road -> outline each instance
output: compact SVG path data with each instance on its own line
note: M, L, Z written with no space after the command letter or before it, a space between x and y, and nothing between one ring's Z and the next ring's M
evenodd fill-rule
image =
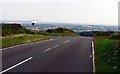
M29 44L22 45L5 49L2 50L2 59L3 57L2 64L2 72L0 73L9 72L93 72L93 61L91 56L92 52L92 38L88 37L83 37L79 36L75 37L69 37L65 36L63 37L50 37L53 39L42 41L36 42Z

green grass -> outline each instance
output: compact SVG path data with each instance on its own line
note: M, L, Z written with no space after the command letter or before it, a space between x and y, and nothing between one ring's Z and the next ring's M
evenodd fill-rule
M0 43L2 46L2 48L8 47L20 44L28 43L41 40L48 39L48 36L77 36L79 35L74 32L74 31L64 28L62 28L50 29L42 32L42 31L33 32L33 31L26 29L25 28L20 25L22 24L5 24L4 23L0 24L1 26L2 24L2 38L0 38L0 41L2 41L2 43Z
M96 60L95 58L96 68L96 72L117 72L118 70L118 68L113 68L116 67L117 67L117 66L119 62L118 63L118 57L116 56L119 54L114 55L114 52L120 48L116 47L117 45L117 40L113 39L109 38L111 37L105 36L104 37L102 36L97 37L99 36L95 37L95 50L96 48L95 52ZM113 57L115 57L113 56L117 57L117 58L114 59Z
M12 35L1 38L0 41L2 38L2 48L8 47L20 44L28 43L36 41L48 39L48 37L43 35L37 34L20 34L16 35Z
M40 34L50 36L78 36L78 34L72 32L68 32L58 33L54 33L42 32L38 33Z
M48 36L77 36L77 34L75 33L70 32L66 33L53 33L43 32L39 32L41 33L31 34L21 34L7 35L7 36L0 39L1 41L2 39L2 48L8 47L20 44L28 43L36 41L48 39ZM18 36L19 35L21 36Z

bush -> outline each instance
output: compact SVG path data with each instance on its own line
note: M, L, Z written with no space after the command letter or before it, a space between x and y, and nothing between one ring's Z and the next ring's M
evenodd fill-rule
M95 33L94 31L95 36L108 36L113 34L115 32L100 32L96 31Z
M119 61L120 57L120 56L118 56L120 53L119 51L120 49L117 45L115 46L109 46L105 49L107 49L104 54L104 58L106 62L112 65L112 66L117 68L117 70L120 66L120 62L119 64L120 60Z
M112 38L110 37L112 36L97 36L95 40L95 44L96 42L95 46L96 50L95 49L96 54L95 52L96 58L95 62L96 60L96 68L97 72L120 72L120 40L118 40L120 39L116 40Z
M116 33L115 33L111 35L111 38L114 39L119 40L120 38L120 34Z
M52 33L62 33L67 32L71 32L75 33L75 32L66 28L57 28L55 29L50 29L46 30L47 32Z

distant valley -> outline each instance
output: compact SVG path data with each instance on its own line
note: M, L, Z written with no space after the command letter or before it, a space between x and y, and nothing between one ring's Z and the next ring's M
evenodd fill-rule
M61 27L62 28L67 28L72 30L78 33L80 32L89 31L106 31L104 32L109 31L117 31L118 30L118 26L114 26L110 25L112 26L100 25L96 24L98 25L93 24L95 25L91 24L78 24L64 23L49 23L41 22L37 22L35 26L36 29L46 30L49 29L53 29ZM18 23L22 25L24 27L28 29L32 29L33 27L30 21L16 21L6 20L2 20L4 21L0 21L0 23Z

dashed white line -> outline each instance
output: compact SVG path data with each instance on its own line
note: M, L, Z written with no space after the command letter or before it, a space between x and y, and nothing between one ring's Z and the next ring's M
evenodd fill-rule
M46 52L52 49L53 48L55 48L59 46L61 44L58 44L54 46L45 50L44 52Z
M93 60L93 72L95 72L95 53L94 48L95 50L94 45L94 41L92 41L92 48Z
M54 48L58 47L60 44L58 44L54 46Z
M64 43L67 43L71 40L66 40L68 41L64 41Z
M32 59L34 57L31 57L27 59L13 66L8 68L9 69L6 69L1 72L0 73L1 74L10 70L26 62Z
M46 52L52 49L53 48L49 48L44 51L45 52Z
M52 38L49 40L54 40Z

